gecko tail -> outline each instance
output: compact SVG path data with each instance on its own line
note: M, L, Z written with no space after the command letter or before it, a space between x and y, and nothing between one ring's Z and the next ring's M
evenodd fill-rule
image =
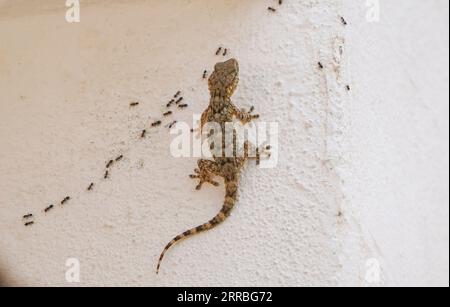
M223 222L226 218L226 217L222 211L218 214L218 215L208 222L195 228L193 228L177 236L168 243L161 254L158 263L156 271L156 274L158 274L161 266L162 261L167 251L174 245L180 241L181 241L195 235L196 234L207 231L214 228L215 227Z
M200 233L210 230L214 228L225 221L230 214L236 203L237 199L236 193L237 191L237 186L234 182L226 183L226 195L224 204L220 212L212 219L208 222L204 224L197 227L191 229L177 236L168 243L161 254L157 265L156 274L158 274L161 266L162 261L167 251L174 245L178 242Z

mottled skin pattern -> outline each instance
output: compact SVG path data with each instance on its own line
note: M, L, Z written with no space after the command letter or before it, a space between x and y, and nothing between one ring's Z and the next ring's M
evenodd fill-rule
M220 184L214 180L214 176L223 177L225 185L225 198L223 206L220 212L212 219L209 222L187 231L182 234L177 236L171 241L167 245L161 255L157 267L157 275L165 254L173 245L182 240L195 234L209 230L224 222L230 214L238 199L238 186L241 171L246 161L251 158L248 155L248 143L244 143L244 156L238 157L236 153L236 141L226 143L225 133L223 133L222 140L222 149L225 151L227 147L232 146L234 148L232 157L227 157L223 154L213 153L214 160L206 160L202 159L198 161L198 169L195 170L196 175L190 175L191 178L200 180L196 190L200 190L204 183L209 183L215 186ZM215 122L219 124L224 132L225 123L231 122L236 118L243 124L249 123L260 116L239 110L231 101L231 97L236 89L239 81L239 67L238 63L234 58L223 63L216 64L215 69L209 79L209 88L211 95L210 104L201 116L201 131L207 123Z

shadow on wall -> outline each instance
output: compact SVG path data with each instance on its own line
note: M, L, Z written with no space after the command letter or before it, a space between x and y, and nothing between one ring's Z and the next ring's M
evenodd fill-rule
M3 287L8 287L13 286L12 281L10 274L7 274L5 268L9 267L4 263L6 262L1 259L0 260L0 288Z
M60 14L62 9L66 11L66 7L61 5L61 0L47 0L35 5L31 4L29 0L24 0L4 1L0 0L0 15L3 19L7 17L16 18L26 16L33 16L39 14ZM194 7L199 3L207 8L211 7L213 11L221 13L232 12L236 8L242 9L244 7L248 5L252 6L261 4L261 0L249 0L243 1L239 0L217 1L195 0L192 5ZM97 7L128 6L142 5L142 0L129 0L125 1L121 0L109 0L107 3L102 0L90 0L85 2L80 1L82 9L87 9ZM153 0L151 4L153 6L160 4L159 1L155 1ZM170 1L169 3L162 4L166 6L171 5ZM234 15L229 16L233 17Z
M4 275L1 269L0 270L0 287L7 287L8 285L6 276Z

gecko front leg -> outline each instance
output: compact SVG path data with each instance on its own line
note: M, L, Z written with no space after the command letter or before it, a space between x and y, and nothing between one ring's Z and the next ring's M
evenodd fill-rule
M240 110L237 108L235 106L233 112L237 119L244 125L251 122L252 121L259 118L261 116L258 114L253 114L254 110L254 106L253 108L252 106L248 112L246 111Z
M204 183L209 183L215 186L219 186L218 182L214 181L214 177L217 176L220 172L219 168L216 162L214 161L202 159L198 161L198 166L199 168L194 170L196 174L194 174L190 175L190 178L195 179L199 179L199 183L196 188L197 190L201 189Z

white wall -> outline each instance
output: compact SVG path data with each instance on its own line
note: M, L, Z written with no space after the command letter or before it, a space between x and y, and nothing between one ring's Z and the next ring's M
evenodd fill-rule
M355 88L345 112L349 131L345 135L346 155L351 163L343 165L341 177L345 181L343 193L348 198L346 204L354 215L356 227L361 227L367 242L371 242L372 254L383 261L383 271L387 285L448 285L449 260L448 231L449 208L448 185L448 111L448 27L448 1L382 1L381 23L377 25L362 23L355 27L350 26L348 33L348 71ZM350 11L352 18L357 18L358 10Z
M368 24L364 0L286 1L276 14L267 13L267 0L233 0L107 1L81 1L81 24L66 24L63 1L36 2L0 0L0 273L10 285L67 285L65 261L74 256L81 263L81 285L259 286L366 285L367 259L375 258L381 265L381 281L372 285L448 285L448 1L381 1L381 21ZM205 108L208 98L207 86L200 74L222 58L213 55L218 45L226 45L241 64L241 85L233 100L242 107L255 105L263 120L280 122L280 157L278 168L265 170L249 165L243 175L240 202L230 219L217 229L181 243L168 253L159 276L153 272L162 247L175 235L212 217L222 205L223 191L211 186L198 193L188 176L195 166L195 159L173 159L169 153L170 136L165 128L155 129L144 142L136 136L152 119L159 118L164 104L180 88L191 108L176 114L176 120L187 121ZM113 169L110 180L101 180L105 161L123 152L125 159ZM74 199L65 207L44 215L41 209L69 194ZM26 212L36 213L36 225L25 228L20 218ZM92 194L83 191L93 179L97 184ZM142 106L129 111L128 102L138 100ZM319 59L326 66L322 72L316 68ZM343 27L339 15L345 16L349 24Z

